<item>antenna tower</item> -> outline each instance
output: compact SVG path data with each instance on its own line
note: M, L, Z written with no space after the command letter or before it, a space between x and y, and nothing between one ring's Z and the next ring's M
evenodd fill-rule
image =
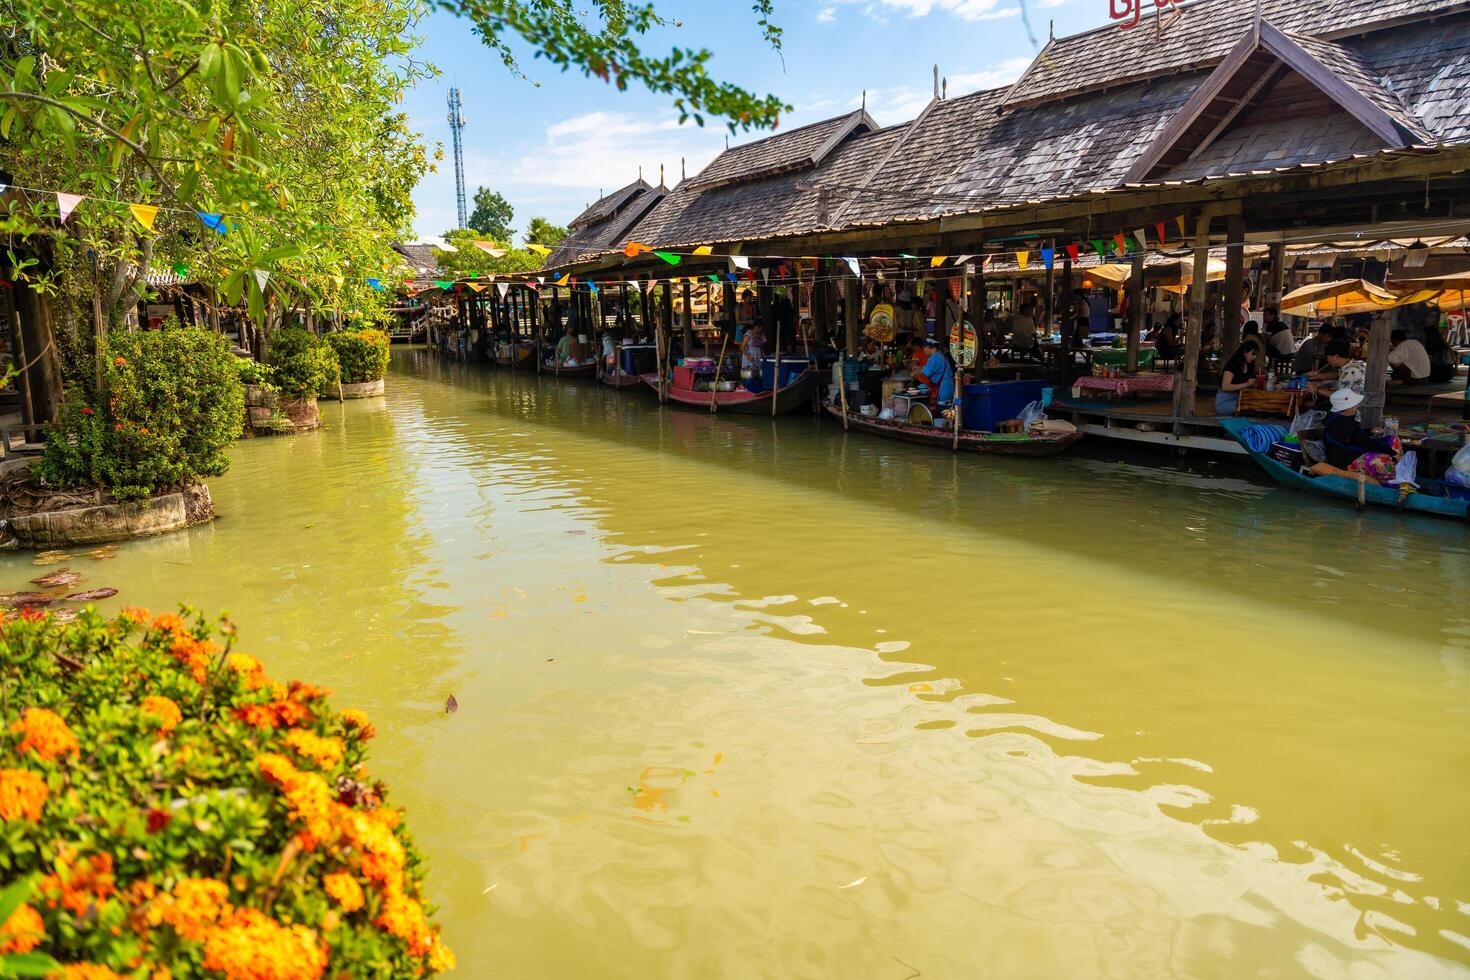
M466 202L462 146L462 130L465 124L463 115L459 88L451 87L448 93L448 120L451 129L455 174L458 227L462 229L467 227L468 217Z

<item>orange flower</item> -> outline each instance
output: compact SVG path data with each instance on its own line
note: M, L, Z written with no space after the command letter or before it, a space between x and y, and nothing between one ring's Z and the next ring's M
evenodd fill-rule
M114 360L115 365L119 366L123 366L127 364L126 359L120 356L116 356Z
M148 621L152 615L148 609L141 607L126 607L119 611L119 618L127 619L136 624Z
M344 725L349 729L355 731L357 739L364 741L369 740L375 736L375 729L368 719L365 713L360 710L350 708L342 711L339 716Z
M239 909L208 934L204 942L203 968L221 972L227 980L313 980L323 973L327 964L327 954L314 931L300 925L284 926L256 909Z
M25 736L16 748L17 754L24 754L29 748L42 760L50 761L63 754L76 755L79 751L79 743L62 718L48 709L27 708L19 721L12 723L10 731Z
M232 653L227 658L227 664L233 672L241 676L248 688L253 690L262 686L266 679L263 667L257 659L249 655L241 653Z
M159 614L150 625L155 629L160 629L173 634L177 637L187 632L187 624L179 615L172 613Z
M25 953L35 948L45 936L44 924L38 912L28 905L23 904L15 910L0 928L0 955L11 953Z
M344 912L351 913L363 907L364 903L363 891L357 880L347 873L337 873L323 875L323 886L327 893Z
M165 696L148 696L143 699L140 708L142 712L159 720L159 734L166 735L170 734L181 720L182 716L181 711L175 702Z
M289 697L293 700L301 703L324 698L330 695L330 689L320 687L298 680L292 680L289 684Z
M140 434L146 435L150 433L146 426L141 426L139 429Z
M223 882L207 879L189 878L179 881L174 887L171 894L151 904L147 911L147 920L151 925L168 924L181 938L201 942L219 920L233 912L228 900L229 888Z
M54 908L59 904L75 915L81 916L95 903L106 900L116 892L112 856L106 853L90 856L72 864L69 853L58 854L56 867L57 873L43 877L38 885L38 891L47 897L48 907Z
M52 977L58 977L62 980L125 980L121 976L105 966L94 964L80 963L63 965L60 975L54 973Z
M264 705L256 704L247 704L236 709L236 717L255 728L281 727L286 728L299 724L307 719L308 713L304 707L291 701L281 700Z
M335 739L320 737L304 729L294 729L287 732L283 740L297 755L315 762L320 768L329 769L340 763L343 756L343 745Z
M266 753L256 757L257 766L265 777L279 786L291 808L291 817L305 825L297 836L303 847L311 851L322 842L333 840L338 836L338 828L333 819L335 806L330 788L319 774L299 771L290 760L278 754Z
M49 795L49 791L43 779L38 775L27 770L13 769L0 769L0 820L11 820L22 819L34 822L40 819L44 805Z
M379 927L405 941L412 956L422 956L428 953L433 945L434 938L420 904L396 888L386 892L380 913L374 921Z
M197 683L203 684L214 657L221 649L211 641L202 641L181 631L170 630L174 637L174 641L170 648L170 653L190 670L192 676ZM153 625L158 626L158 621Z

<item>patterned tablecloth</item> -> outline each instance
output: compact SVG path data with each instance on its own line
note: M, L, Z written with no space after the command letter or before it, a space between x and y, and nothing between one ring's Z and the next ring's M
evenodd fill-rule
M1075 386L1083 390L1104 391L1120 397L1131 393L1147 391L1156 392L1173 392L1176 376L1171 373L1149 373L1128 376L1106 377L1082 376L1076 380Z

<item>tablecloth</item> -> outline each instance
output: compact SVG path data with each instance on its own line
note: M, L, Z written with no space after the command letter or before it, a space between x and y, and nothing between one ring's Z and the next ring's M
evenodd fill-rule
M1079 389L1111 392L1121 396L1142 391L1165 392L1173 392L1176 375L1169 373L1152 373L1114 377L1104 377L1082 376L1076 380L1075 384Z

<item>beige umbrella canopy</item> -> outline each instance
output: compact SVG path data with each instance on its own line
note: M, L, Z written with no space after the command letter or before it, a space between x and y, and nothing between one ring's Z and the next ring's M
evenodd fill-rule
M1145 268L1145 286L1169 289L1186 286L1193 282L1193 258L1183 258L1168 262L1152 264ZM1082 270L1087 277L1105 282L1116 287L1126 285L1132 274L1131 264L1110 263ZM1207 265L1207 281L1224 280L1227 266L1223 260L1210 258Z
M1340 316L1356 313L1375 312L1433 299L1443 288L1415 289L1405 292L1395 292L1361 279L1349 279L1312 284L1292 291L1282 298L1280 308L1281 313L1309 316Z

